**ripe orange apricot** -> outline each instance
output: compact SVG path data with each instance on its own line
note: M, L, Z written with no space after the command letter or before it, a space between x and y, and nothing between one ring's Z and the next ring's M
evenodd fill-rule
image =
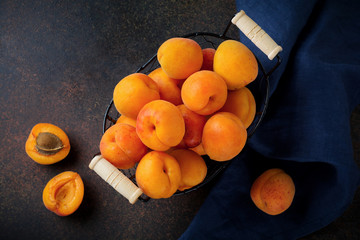
M178 147L186 148L190 148L198 146L201 142L203 129L207 119L206 118L205 116L198 114L190 110L183 104L177 106L181 112L184 119L185 125L185 134L179 146Z
M131 168L146 154L148 150L146 146L142 143L136 132L136 128L128 124L120 123L116 123L116 124L107 129L103 135L100 142L100 151L102 156L116 167L122 169L127 169Z
M38 123L33 127L27 140L25 146L25 150L29 157L36 162L40 164L46 165L51 164L58 162L62 160L69 154L70 150L70 144L69 139L66 133L60 128L52 124L48 123Z
M70 171L66 171L59 174L52 178L46 185L43 191L43 202L46 208L51 211L60 216L66 216L71 214L77 210L81 203L83 199L84 193L84 185L82 180L79 174L75 172Z
M131 118L136 119L137 115L140 110L145 104L149 102L160 98L160 96L157 84L148 76L142 73L133 73L123 78L115 87L113 93L113 99L114 105L117 110L120 114Z
M177 190L179 186L181 179L181 172L180 167L176 159L170 155L166 153L158 151L151 151L144 156L139 163L136 169L135 175L137 184L144 193L151 198L157 199L162 198L168 198L172 196Z
M178 79L185 79L189 76L195 72L200 70L203 60L202 50L199 44L195 41L187 38L175 37L176 38L171 38L162 43L157 52L157 59L165 73L171 78Z
M136 119L131 118L124 115L122 115L117 119L116 123L122 123L132 125L130 126L136 127Z
M226 101L224 105L219 111L230 112L234 114L239 117L242 122L243 122L245 127L248 128L253 121L255 117L256 111L256 104L255 99L253 95L250 90L246 87L239 88L241 89L230 91L228 92L228 96Z
M183 84L181 91L181 95L184 105L189 109L199 114L204 115L209 115L219 110L225 104L227 97L227 87L225 82L223 78L215 72L206 70L202 70L195 73L188 77Z
M233 90L238 89L245 86L251 82L255 80L258 74L258 64L256 59L253 53L245 45L238 41L234 40L226 40L220 44L216 50L214 57L214 64L213 62L214 71L224 78L229 90Z
M209 157L214 160L219 161L225 161L229 160L233 158L240 153L244 146L246 142L247 138L247 133L246 129L240 119L235 115L231 113L227 112L219 112L210 117L206 123L204 127L202 139L202 143L204 150Z
M181 80L171 78L161 69L163 68L157 68L147 75L151 78L157 83L159 90L160 95L160 99L168 101L176 105L182 104L180 89Z
M208 70L213 71L213 63L215 52L216 50L212 48L206 48L202 50L203 54L203 63L201 69L202 70Z
M206 153L203 147L202 143L201 143L195 147L191 148L188 149L191 150L195 152L201 156L206 155Z
M167 101L163 100L155 100L145 105L141 110L138 115L136 125L136 130L138 135L143 143L151 149L161 151L165 151L172 147L178 145L182 140L185 133L185 123L182 115L179 109L173 104Z
M180 184L178 190L181 191L191 188L201 183L205 178L207 174L207 166L203 158L198 154L193 151L186 149L177 149L170 153L178 162L180 167L181 173L181 179Z
M264 212L270 215L277 215L287 210L291 206L295 193L295 186L293 181L291 177L281 169L274 168L266 171L259 176L254 182L251 188L250 194L252 200L257 207Z

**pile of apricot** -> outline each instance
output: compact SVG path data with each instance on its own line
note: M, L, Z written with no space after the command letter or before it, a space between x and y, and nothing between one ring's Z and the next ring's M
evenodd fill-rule
M136 182L146 195L152 198L166 198L171 196L177 191L182 191L199 184L205 179L207 172L207 167L201 155L208 155L213 161L227 161L233 158L241 152L247 140L247 128L255 117L256 104L253 95L246 85L255 80L258 73L258 67L256 59L252 52L243 44L234 40L228 40L221 43L217 49L209 48L203 48L194 40L180 37L169 39L162 43L157 52L157 59L160 66L147 74L141 73L133 73L120 80L114 89L113 96L114 105L120 115L115 124L106 130L100 142L101 155L116 167L122 169L128 169L136 166Z

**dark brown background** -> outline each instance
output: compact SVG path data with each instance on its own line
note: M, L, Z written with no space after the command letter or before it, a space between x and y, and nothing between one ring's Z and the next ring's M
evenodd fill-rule
M177 239L187 228L211 188L210 184L197 191L184 195L161 200L152 200L146 203L138 202L134 205L130 204L87 167L92 157L97 151L102 132L103 115L112 95L113 88L120 79L134 71L155 53L160 43L171 37L197 31L205 31L221 33L232 16L236 13L235 0L217 1L87 1L83 0L71 1L36 1L2 0L0 4L0 92L1 125L0 170L0 239L7 239L99 239ZM68 158L54 165L44 166L37 164L26 155L24 148L26 139L32 127L39 122L52 123L62 128L69 136L72 148ZM82 176L85 186L85 197L80 207L73 215L66 217L59 217L47 210L42 203L42 191L47 181L57 174L68 170L76 171ZM352 204L343 216L330 225L304 239L359 239L360 195L358 191ZM360 148L360 108L357 108L351 119L355 159L359 164ZM229 33L236 37L238 33L235 29Z

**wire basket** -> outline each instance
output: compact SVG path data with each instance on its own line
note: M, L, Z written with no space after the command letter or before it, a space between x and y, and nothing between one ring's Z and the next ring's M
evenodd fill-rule
M268 71L265 70L259 59L255 56L258 63L259 70L257 78L251 83L246 86L251 91L254 96L256 104L256 114L252 123L247 129L248 138L250 138L255 132L262 120L266 112L268 106L269 96L269 78L271 75L281 63L281 59L278 54L282 49L254 22L241 10L234 18L229 21L223 33L219 34L208 32L196 32L180 36L186 38L190 38L194 40L203 48L212 48L217 49L218 45L225 40L235 39L227 36L228 31L231 26L235 25L248 36L252 34L246 32L241 21L247 21L247 24L251 20L250 24L255 24L252 31L266 35L265 43L252 41L257 46L266 54L267 54L270 60L276 57L276 61L273 67ZM198 189L211 181L225 169L231 161L220 162L212 160L206 155L203 156L208 169L206 177L202 183L184 191L178 191L173 195L182 195ZM111 100L105 111L103 122L103 134L110 127L115 124L120 115L116 109L112 100ZM160 65L157 60L157 55L155 54L144 64L136 70L136 73L142 73L147 74L160 67ZM136 185L135 177L136 167L126 170L119 170ZM143 194L137 198L143 201L146 201L150 199ZM239 14L242 19L239 20ZM266 48L265 50L261 48Z

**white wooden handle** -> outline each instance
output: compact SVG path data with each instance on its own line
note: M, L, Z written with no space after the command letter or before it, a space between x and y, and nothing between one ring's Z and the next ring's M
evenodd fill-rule
M267 55L270 60L272 60L281 50L282 52L282 47L277 44L265 31L248 16L247 17L246 13L242 10L239 12L233 17L232 22L235 25L258 47L263 53Z
M104 180L112 186L115 190L128 199L131 204L134 204L142 193L143 193L141 189L136 186L133 182L114 166L100 155L96 155L91 161L88 167L93 170Z

